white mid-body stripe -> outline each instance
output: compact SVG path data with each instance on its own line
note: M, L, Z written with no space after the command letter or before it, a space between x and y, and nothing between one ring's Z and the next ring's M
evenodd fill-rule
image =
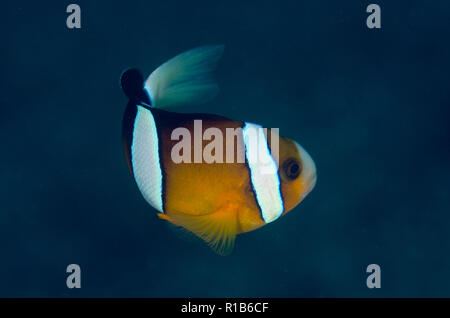
M151 111L141 106L137 106L137 112L133 129L133 135L131 149L131 158L134 177L139 189L146 200L150 205L159 211L163 213L162 190L162 173L160 164L158 138L155 121Z
M243 134L247 160L250 171L251 180L255 193L263 218L266 223L270 223L280 217L283 212L283 202L280 189L280 182L277 164L271 155L263 128L259 125L249 123L245 123Z

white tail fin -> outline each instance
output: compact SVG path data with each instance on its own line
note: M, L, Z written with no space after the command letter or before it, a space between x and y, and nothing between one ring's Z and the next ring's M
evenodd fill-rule
M196 48L180 54L158 67L148 78L145 82L145 88L150 96L153 107L162 108L182 104L202 103L212 99L218 92L218 87L212 77L212 73L215 69L218 61L223 53L224 45L211 45Z

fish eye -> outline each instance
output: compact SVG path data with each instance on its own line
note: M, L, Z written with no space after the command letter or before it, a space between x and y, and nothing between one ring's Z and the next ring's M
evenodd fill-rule
M283 165L283 168L286 175L290 180L294 180L295 179L300 175L301 171L301 164L295 159L287 159Z

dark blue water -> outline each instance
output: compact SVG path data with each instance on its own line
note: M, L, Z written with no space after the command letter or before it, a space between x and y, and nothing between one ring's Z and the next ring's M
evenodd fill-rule
M0 131L1 141L0 174L0 296L174 296L271 297L450 296L450 149L449 145L450 93L450 3L446 1L376 1L381 7L382 29L370 30L365 26L367 1L319 1L128 1L77 1L81 8L81 30L66 28L66 2L2 3L0 28L2 36L0 87ZM299 141L315 159L319 178L315 190L291 213L264 228L238 237L233 255L226 257L217 256L201 243L182 240L157 218L154 210L144 201L127 169L121 145L121 118L127 101L119 86L119 76L126 67L139 67L146 75L168 58L198 45L223 43L227 46L216 75L222 91L214 101L181 111L208 112L279 128L281 134ZM74 263L82 266L82 289L70 290L66 287L66 265ZM366 265L374 263L381 266L381 289L371 290L366 287Z

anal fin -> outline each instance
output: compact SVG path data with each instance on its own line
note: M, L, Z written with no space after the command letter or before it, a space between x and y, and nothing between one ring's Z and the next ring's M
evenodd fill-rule
M207 215L191 215L179 213L169 213L170 215L158 213L158 216L162 219L164 219L175 225L180 226L186 229L202 239L219 255L229 255L232 251L234 247L235 238L238 232L238 221L237 208L230 204L225 205L215 212Z

